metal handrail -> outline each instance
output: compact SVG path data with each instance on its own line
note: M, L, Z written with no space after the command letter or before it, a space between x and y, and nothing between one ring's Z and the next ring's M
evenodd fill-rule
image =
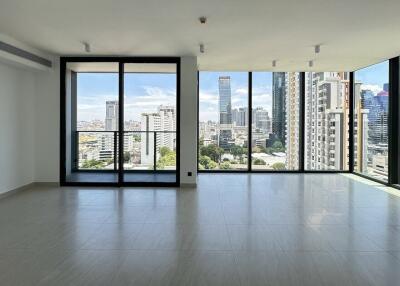
M119 131L105 131L99 130L101 131L85 130L79 130L75 131L77 135L76 138L76 146L79 146L79 133L113 133L113 148L114 166L113 170L117 172L118 166L118 139ZM153 143L153 171L157 171L157 142L156 137L157 139L157 133L169 133L176 134L176 131L145 131L139 130L141 131L121 131L125 134L126 133L152 133L154 134ZM79 169L79 148L80 147L76 148L76 154L75 165L78 167L75 169Z

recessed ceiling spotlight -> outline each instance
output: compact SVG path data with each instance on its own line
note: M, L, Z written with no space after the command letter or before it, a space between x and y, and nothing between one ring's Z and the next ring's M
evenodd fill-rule
M85 52L90 53L91 52L91 48L89 43L85 42L83 42Z
M278 61L274 60L272 62L272 67L276 67L277 62Z
M204 44L201 44L199 45L200 53L204 53L205 51L205 49Z
M320 52L320 45L316 45L315 48L315 54L321 53Z
M204 16L201 16L199 19L200 23L202 24L206 24L207 20L208 19Z
M313 67L314 63L313 60L310 60L308 64L310 66L308 67Z

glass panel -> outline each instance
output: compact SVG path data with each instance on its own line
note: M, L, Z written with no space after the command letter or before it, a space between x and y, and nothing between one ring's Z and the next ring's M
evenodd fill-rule
M77 131L78 137L78 170L118 170L118 162L117 158L118 150L118 132L99 132L81 131Z
M305 140L304 161L306 170L348 170L348 161L349 113L349 73L345 72L305 72Z
M388 181L388 116L389 92L388 84L389 80L389 62L385 61L359 70L355 72L354 101L355 110L354 113L354 134L355 138L354 155L354 171L384 181Z
M176 182L176 141L177 100L176 85L176 64L141 64L129 63L124 65L124 157L124 181L129 182Z
M244 170L248 169L247 162L248 132L248 72L200 72L199 89L199 169L216 170Z
M84 71L77 73L77 115L78 149L78 161L79 159L78 169L95 169L99 170L103 169L113 169L117 170L118 166L115 156L118 152L117 145L118 117L118 73Z
M66 73L66 157L66 180L72 182L117 182L118 155L118 120L119 116L118 109L118 63L93 63L78 62L67 64Z
M253 72L252 107L252 168L254 170L297 170L299 167L299 125L300 73L292 72L288 73L280 72Z

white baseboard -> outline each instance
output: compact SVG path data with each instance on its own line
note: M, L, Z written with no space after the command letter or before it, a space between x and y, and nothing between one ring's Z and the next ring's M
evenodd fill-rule
M4 192L0 194L0 199L2 199L9 196L25 190L32 188L37 183L32 182L32 183L27 184L11 190Z
M197 185L197 183L181 183L180 186L182 188L195 188Z

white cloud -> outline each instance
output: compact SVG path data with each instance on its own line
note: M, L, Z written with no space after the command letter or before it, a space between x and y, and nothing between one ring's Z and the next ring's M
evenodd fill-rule
M239 88L235 90L234 93L243 95L247 95L248 94L248 90L245 88Z
M175 104L176 100L176 91L173 89L163 89L158 87L144 86L143 88L143 94L127 94L124 96L125 120L140 120L141 114L144 113L155 112L160 105ZM96 119L101 120L105 120L106 108L106 101L111 100L118 100L118 95L108 94L97 94L99 95L87 96L78 96L78 120L84 120L88 121Z
M382 91L382 87L378 85L372 85L366 84L362 84L360 88L362 89L360 90L370 90L376 94L381 91Z
M216 103L218 99L218 95L215 93L209 92L199 91L199 97L200 101L204 102L205 101L210 102L215 101Z

